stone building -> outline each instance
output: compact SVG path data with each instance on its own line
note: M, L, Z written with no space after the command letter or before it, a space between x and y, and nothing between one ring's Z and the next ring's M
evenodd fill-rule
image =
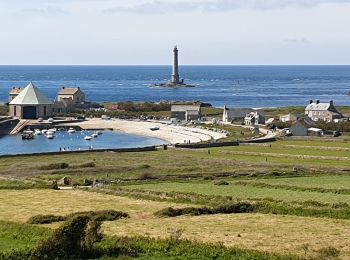
M191 121L200 120L201 118L201 106L199 105L172 105L171 108L171 118L182 121Z
M315 122L310 119L312 118L304 117L306 118L301 118L294 122L294 124L289 128L289 132L294 136L308 136L309 134L309 129L313 127L315 124Z
M57 97L55 101L53 110L55 114L73 112L78 108L82 108L86 101L85 98L85 94L79 87L75 88L70 88L62 87L59 91Z
M300 117L299 115L291 113L285 115L283 115L279 117L279 120L282 122L293 122L299 119Z
M225 106L224 108L223 115L223 122L228 123L236 123L240 124L244 123L244 119L246 116L248 114L254 111L253 109L247 108L229 108Z
M265 118L260 112L256 111L252 112L251 112L245 116L244 120L244 124L248 126L252 126L260 124L265 124Z
M9 93L9 102L11 102L23 89L24 88L17 87L13 87Z
M85 102L85 93L79 88L81 87L74 88L70 88L62 87L58 93L57 100L55 100L59 102L63 101L67 103L72 103L76 105L80 105Z
M333 100L328 103L322 103L318 100L315 101L311 100L310 101L309 105L305 108L305 115L312 119L314 121L321 121L332 122L336 119L340 119L343 118L342 113L338 112L334 105Z
M41 117L44 118L51 117L53 112L52 110L53 102L42 93L34 84L30 83L29 85L22 90L13 98L9 104L9 112L10 116L20 119L37 119ZM10 99L11 97L12 90L10 93Z

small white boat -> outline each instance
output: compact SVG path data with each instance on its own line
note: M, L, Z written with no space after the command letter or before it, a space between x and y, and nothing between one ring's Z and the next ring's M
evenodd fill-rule
M69 128L69 130L67 132L71 134L76 132L77 131L73 128Z
M54 138L54 134L52 132L48 132L46 136L48 140L49 139L53 139Z
M50 132L56 133L55 132L58 130L56 128L52 128L52 129L47 130Z
M92 140L92 136L85 136L84 139L88 141Z
M43 129L41 132L43 133L41 134L45 134L49 131L47 129Z
M29 129L25 130L22 132L25 134L34 134L34 131L33 131Z
M42 135L42 131L38 129L35 129L34 135Z
M99 136L98 135L96 132L91 135L91 136L95 138Z
M156 131L160 129L160 127L156 126L149 129L152 131Z

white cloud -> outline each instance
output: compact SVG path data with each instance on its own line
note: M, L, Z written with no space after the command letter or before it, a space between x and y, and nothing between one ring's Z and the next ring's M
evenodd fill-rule
M124 7L107 8L103 11L110 13L117 12L142 13L146 14L149 13L163 13L186 12L200 11L211 12L221 12L238 9L244 9L265 10L286 8L290 7L295 8L309 8L316 7L323 4L346 4L350 3L350 0L237 0L195 1L175 1L155 0L140 4Z

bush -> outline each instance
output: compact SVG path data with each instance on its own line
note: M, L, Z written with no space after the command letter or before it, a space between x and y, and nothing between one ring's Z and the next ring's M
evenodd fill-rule
M96 167L96 164L93 162L86 162L84 163L70 166L72 167L70 168L92 168Z
M211 208L207 207L194 207L180 208L176 209L171 207L158 211L154 213L156 216L167 217L175 217L183 215L190 215L195 216L202 215L221 214L244 213L248 213L253 212L257 209L256 208L255 204L248 202L239 202L235 203L227 204Z
M69 220L74 218L78 216L87 216L90 220L99 221L112 221L123 218L128 218L129 216L128 214L120 211L110 210L102 210L100 211L96 211L76 212L65 216L45 215L39 215L31 217L27 222L27 223L32 224L46 224L63 221Z
M27 223L30 224L47 224L55 222L65 221L68 218L64 216L46 215L37 215L28 219Z
M39 170L50 170L65 169L69 167L69 164L67 163L50 163L52 164L43 165L39 167Z
M217 180L212 183L215 185L228 185L230 184L226 181L222 180Z
M39 259L70 259L74 258L79 259L79 256L83 254L82 242L85 236L85 230L90 219L86 216L79 216L70 220L63 225L55 231L51 238L39 244L39 245L36 251L36 257Z
M338 258L340 254L340 250L337 249L333 247L327 247L325 248L321 248L321 249L317 251L317 254L315 259L322 260L338 259Z
M141 180L143 180L154 179L153 175L151 173L145 172L143 173L141 173L138 179Z

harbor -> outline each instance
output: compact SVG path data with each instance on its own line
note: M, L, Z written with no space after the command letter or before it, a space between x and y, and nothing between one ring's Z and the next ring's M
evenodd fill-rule
M58 129L54 132L46 131L45 134L33 134L33 138L23 140L22 135L7 135L0 138L1 149L0 150L0 155L31 154L57 152L70 152L96 150L107 149L132 148L145 147L166 144L167 142L163 140L155 138L128 134L123 132L106 130L107 131L102 131L95 137L96 131L80 131L70 132L63 129ZM86 137L92 137L88 141ZM30 131L34 133L38 131Z

